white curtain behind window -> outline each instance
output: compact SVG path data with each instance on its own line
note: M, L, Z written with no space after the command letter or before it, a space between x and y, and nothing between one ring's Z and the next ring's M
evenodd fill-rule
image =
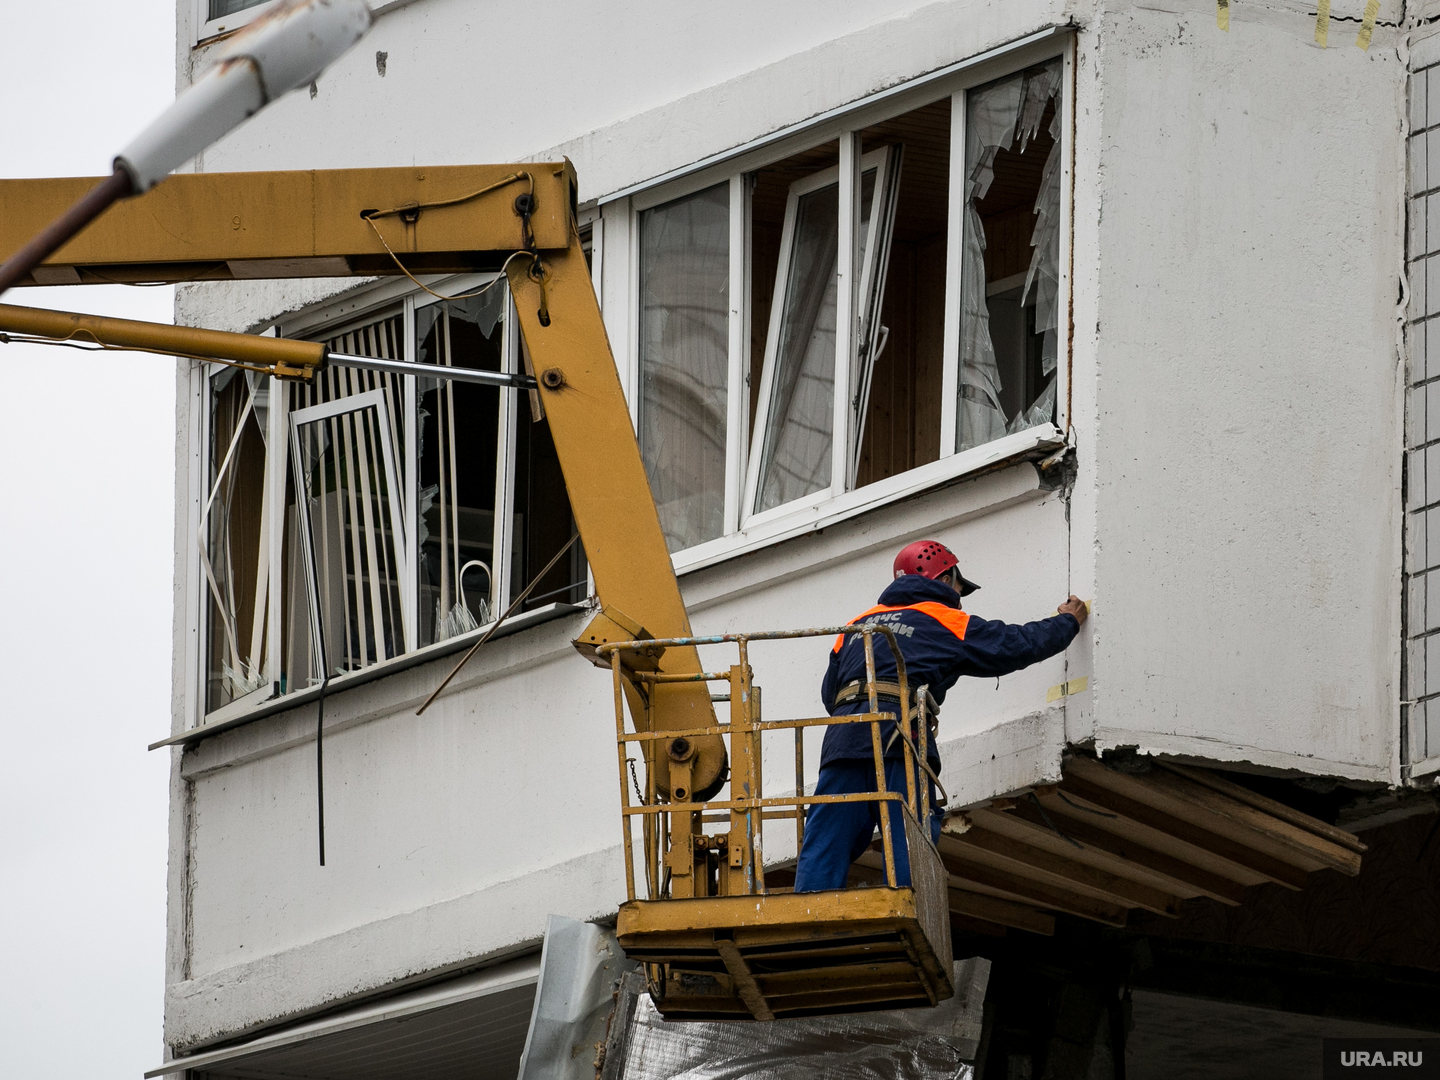
M723 535L724 521L728 373L729 185L720 184L688 197L642 212L640 223L640 442L645 465L669 549L676 552Z

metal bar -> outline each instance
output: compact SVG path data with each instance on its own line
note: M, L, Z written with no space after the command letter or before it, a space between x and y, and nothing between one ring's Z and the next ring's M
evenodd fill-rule
M853 802L895 802L903 804L903 799L899 792L863 793L838 795L790 796L704 802L700 803L668 803L639 807L632 807L624 812L630 815L639 815L680 812L692 812L698 809L720 810L727 809L741 811L770 806L804 806L828 803Z
M795 762L796 796L803 796L804 790L804 755L803 726L798 724L794 727L795 739ZM805 815L799 812L798 807L795 813L796 827L796 845L797 857L803 846Z
M892 888L898 887L893 846L893 832L889 814L887 809L880 814L881 831L887 884ZM878 713L878 701L873 644L873 632L868 626L863 632L862 638L865 654L867 686L871 714ZM872 731L872 745L876 774L876 792L882 795L886 793L884 770L884 754L880 732L880 721L874 720L871 725ZM891 641L892 651L899 653Z
M902 747L906 776L907 804L912 817L916 816L917 804L915 749L913 738L912 717L909 706L909 693L907 676L902 655L894 639L890 637L889 642L897 667L897 679L900 690L900 715L896 723L897 727L905 736Z
M612 676L615 702L620 793L622 806L622 825L627 893L627 900L635 900L632 830L628 812L630 805L626 783L628 756L624 739L624 697L619 657L616 653L612 658Z
M342 353L326 352L326 363L342 367L396 374L417 376L437 379L523 389L535 389L537 385L535 378L525 374L407 362L402 360L368 357Z
M0 332L29 335L63 341L90 343L116 349L125 349L232 362L287 376L307 377L321 365L326 351L323 343L236 333L12 305L0 304Z
M929 698L928 683L917 689L917 715L919 731L919 758L928 767L928 706ZM922 785L921 798L922 811L919 820L926 831L926 836L930 835L930 786L928 782Z
M867 713L833 717L758 722L754 725L757 730L774 730L853 723L869 723L876 719L883 721L896 719L897 714L892 711L873 714ZM682 736L689 737L733 734L736 729L727 723L705 728L683 729L668 729L662 732L640 732L623 735L623 739L628 742L667 740Z
M635 672L633 674L636 680L654 684L720 681L729 681L730 673L712 672L683 673Z
M601 653L619 650L629 650L647 646L692 646L731 643L743 641L782 640L796 638L845 634L862 634L872 629L868 626L846 625L815 627L784 631L772 631L747 634L731 634L658 638L606 643L596 649ZM884 632L885 628L877 627L873 629Z
M117 201L136 193L129 173L117 165L112 174L87 192L65 212L47 225L0 267L0 295L14 285Z

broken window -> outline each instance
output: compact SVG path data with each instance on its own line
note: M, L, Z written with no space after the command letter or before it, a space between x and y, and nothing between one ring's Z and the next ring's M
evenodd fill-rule
M637 430L671 551L706 546L706 560L722 550L712 544L797 515L819 514L827 500L877 484L876 499L900 490L887 480L1033 427L1032 439L1010 441L1021 454L1054 442L1063 345L1059 335L1063 59L1058 57L994 82L953 92L890 116L867 107L866 122L809 148L789 146L767 162L763 150L748 150L745 171L727 172L724 165L635 197ZM629 245L621 243L608 255L628 277Z
M469 632L490 621L496 598L496 501L502 427L502 392L498 387L421 378L417 385L418 494L417 545L421 646ZM506 293L497 288L477 297L416 307L417 362L498 371L503 370Z
M672 552L722 536L725 520L729 342L730 196L726 182L640 213L639 441L663 530Z
M265 684L266 605L269 589L269 547L266 473L267 429L270 382L257 374L225 367L210 379L208 476L201 514L199 559L206 599L204 606L208 648L205 669L205 710L214 711L261 689Z
M957 451L977 446L1015 431L1053 421L1055 407L1059 317L1060 105L1061 62L1057 59L970 91L967 96L959 396L957 406Z
M199 586L206 592L205 712L260 701L370 668L408 652L482 630L569 540L576 529L547 424L530 413L529 396L466 383L331 366L309 383L285 383L226 368L211 378L208 445L210 466L202 502ZM508 290L461 279L454 301L411 295L390 313L321 337L337 353L496 371L520 370ZM586 559L578 544L528 597L525 609L582 601L589 592Z
M339 397L292 412L291 460L298 495L301 551L312 618L308 669L311 681L359 670L406 651L406 552L400 482L396 468L395 415L384 388Z
M405 504L401 462L406 451L405 390L402 376L331 367L321 372L313 384L293 387L290 407L291 498L286 551L299 587L288 596L286 687L297 687L365 668L413 648ZM336 352L398 360L403 355L404 319L397 315L358 328L326 342ZM321 656L328 663L322 675Z

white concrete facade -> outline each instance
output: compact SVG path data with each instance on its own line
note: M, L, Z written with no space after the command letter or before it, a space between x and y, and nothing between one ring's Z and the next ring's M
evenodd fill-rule
M947 701L941 731L944 773L957 806L1056 778L1066 744L1125 747L1230 765L1400 784L1407 778L1401 709L1407 46L1397 0L1386 0L1368 52L1349 41L1364 0L1335 0L1329 50L1313 46L1314 18L1298 0L1233 5L1228 34L1206 0L833 1L695 8L646 0L599 14L588 4L416 0L388 7L362 45L319 81L203 155L206 172L572 159L599 221L596 249L606 325L628 380L636 315L629 233L642 189L786 129L797 148L834 138L831 114L955 67L912 100L919 105L1052 55L1064 55L1072 108L1066 373L1061 416L1076 467L1064 483L1026 459L957 473L942 462L882 500L852 499L794 527L741 538L676 566L697 633L835 624L874 604L898 546L931 535L951 545L984 589L967 608L1016 623L1047 615L1070 591L1094 601L1094 614L1067 653L994 683L962 682ZM550 913L603 918L624 898L610 684L569 647L586 616L572 614L491 642L423 718L413 713L453 662L442 658L331 694L325 705L327 867L315 865L314 705L274 714L173 754L167 1044L176 1053L533 948ZM203 380L182 371L178 397L174 735L200 720L191 656L198 640L194 524ZM354 282L330 279L193 286L180 290L178 320L230 330L302 324ZM771 716L814 714L826 647L814 641L759 652L756 672ZM179 82L204 64L193 0L178 0ZM777 828L768 856L793 858L793 838ZM1087 689L1049 701L1051 688L1084 677Z

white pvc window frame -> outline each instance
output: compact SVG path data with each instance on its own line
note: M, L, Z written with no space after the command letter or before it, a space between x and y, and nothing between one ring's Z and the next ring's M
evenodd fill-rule
M1063 325L1058 336L1056 421L956 452L959 379L961 269L963 256L966 93L972 89L1053 59L1062 59L1059 291L1063 318L1068 323L1073 305L1071 241L1074 190L1075 48L1073 33L1058 29L1046 31L872 96L675 173L615 192L599 201L598 211L615 240L605 246L604 279L609 299L607 326L635 421L637 417L639 271L638 216L644 210L728 180L731 186L730 371L725 536L672 554L677 573L694 570L842 521L1024 454L1063 446L1070 428L1070 336ZM840 263L852 260L854 230L858 227L859 134L862 130L947 97L951 103L951 119L939 459L859 488L848 485L850 444L832 438L832 487L759 514L744 513L753 503L749 405L751 276L749 174L826 142L839 141L841 194ZM849 350L857 332L854 306L862 294L841 284L837 314L837 355ZM849 424L850 368L837 368L835 431L854 433ZM767 394L762 386L756 409L766 408ZM856 276L853 264L839 268Z
M862 325L861 311L869 312L879 303L875 294L883 282L883 271L877 270L879 249L890 250L886 234L893 225L892 168L893 147L882 147L859 156L856 152L858 140L853 134L841 142L841 163L795 181L788 192L754 428L745 485L744 520L747 527L788 514L797 504L812 505L852 488L860 426L852 404L864 378L858 357L872 346L875 327ZM840 226L838 230L836 324L831 434L831 484L827 487L765 511L754 511L760 492L766 438L772 423L780 341L785 323L800 201L806 196L839 184ZM861 210L859 203L865 173L875 172L862 266L856 267Z
M320 599L315 587L318 580L312 524L309 515L310 499L308 480L301 467L301 429L311 425L376 410L374 430L381 447L391 525L391 545L394 551L400 597L401 649L397 656L416 648L415 582L407 570L412 566L407 535L411 534L403 506L397 455L390 438L389 407L385 391L377 389L300 408L289 414L289 455L295 483L301 554L304 564L312 659L321 658L321 679L326 679L331 666L323 661L327 654L319 619ZM373 549L369 554L370 590L374 595L379 587L374 577L380 572ZM378 646L376 664L391 658ZM377 595L372 602L378 616L380 605ZM383 638L376 627L375 639ZM362 622L364 606L359 604ZM379 529L383 543L383 524Z
M267 0L252 6L215 19L209 19L209 0L193 0L194 23L196 27L195 44L203 44L208 40L237 30L253 21L276 6L281 0Z

